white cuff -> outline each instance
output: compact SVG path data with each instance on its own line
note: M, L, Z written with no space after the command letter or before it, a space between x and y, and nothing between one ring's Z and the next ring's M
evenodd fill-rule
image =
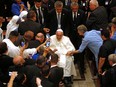
M42 85L37 86L40 87L42 87Z

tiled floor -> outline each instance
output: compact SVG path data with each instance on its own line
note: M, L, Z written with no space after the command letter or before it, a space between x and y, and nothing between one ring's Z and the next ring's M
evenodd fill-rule
M85 76L85 80L83 79L81 79L78 69L77 70L77 75L79 76L75 77L74 78L74 82L72 87L95 87L94 81L92 80L92 76L90 70L90 69L87 62L86 61L86 66L85 64L86 69L86 73L84 74ZM74 66L77 68L77 65Z

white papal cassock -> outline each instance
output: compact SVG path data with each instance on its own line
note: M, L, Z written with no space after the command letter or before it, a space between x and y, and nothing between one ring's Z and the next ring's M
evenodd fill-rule
M64 71L64 77L71 76L72 75L76 76L76 72L73 61L73 56L66 56L67 52L70 51L74 51L75 49L69 38L67 36L63 36L61 40L59 41L57 40L56 35L54 35L50 37L50 47L52 50L56 49L58 50L54 53L59 54L57 55L61 58L60 59L58 63L58 66L61 67L63 67Z

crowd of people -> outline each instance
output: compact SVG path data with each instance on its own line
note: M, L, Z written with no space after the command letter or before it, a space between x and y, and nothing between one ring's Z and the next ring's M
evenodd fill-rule
M101 87L115 87L116 85L115 80L116 82L116 54L115 56L116 50L116 0L0 0L0 87L58 87L62 87L62 84L65 84L65 87L71 87L71 84L73 84L73 77L77 75L76 70L74 64L78 65L81 77L84 78L84 74L86 69L84 59L89 57L89 60L95 61L94 65L96 69L94 76L99 78Z

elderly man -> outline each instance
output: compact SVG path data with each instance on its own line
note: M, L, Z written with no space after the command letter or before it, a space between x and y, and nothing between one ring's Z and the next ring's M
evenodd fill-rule
M106 29L108 22L108 17L107 12L105 8L106 7L100 6L99 5L97 0L90 0L89 7L92 12L89 14L88 13L88 17L86 23L86 24L89 30L93 29L98 30L102 29Z
M47 15L48 13L47 8L43 7L42 4L42 0L34 0L34 6L29 10L31 10L35 11L36 15L36 22L40 23L42 26L43 28L46 24Z
M47 26L46 27L50 29L50 34L53 35L57 29L61 28L64 32L64 35L68 35L69 29L69 15L68 17L69 14L67 10L65 9L63 9L63 3L60 1L56 1L54 4L55 9L51 10L49 13L49 18L47 19L49 19L47 23Z
M69 56L68 53L70 51L74 51L75 49L69 38L63 35L63 30L62 29L58 29L56 32L56 35L51 36L50 39L50 47L51 49L57 51L55 52L60 58L58 64L58 66L63 68L64 70L64 79L67 80L68 83L70 83L71 79L71 75L77 76L76 75L76 73L73 61L73 56Z
M103 87L115 87L116 85L116 54L110 54L108 57L109 64L113 67L102 74L103 75L102 78L102 83L103 81L102 86Z
M72 42L76 49L78 49L78 48L80 45L82 41L82 37L77 34L76 32L76 28L80 25L85 23L85 12L79 8L79 6L77 2L72 2L71 5L70 17L71 27L70 31L69 36ZM74 62L78 64L80 66L80 70L79 68L81 76L81 78L84 73L84 52L82 52L82 53L74 55L75 59L74 57Z

